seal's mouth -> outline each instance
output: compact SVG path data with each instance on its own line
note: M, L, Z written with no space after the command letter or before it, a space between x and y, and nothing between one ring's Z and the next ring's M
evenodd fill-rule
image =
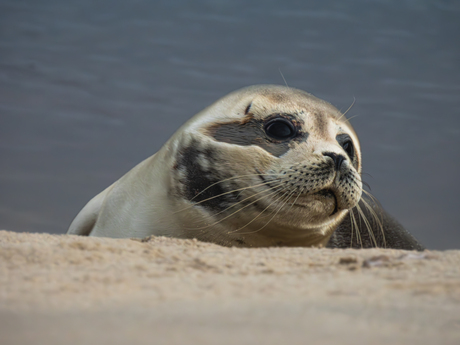
M338 211L338 201L337 197L336 192L329 188L325 188L315 193L309 195L314 196L318 196L322 198L328 199L334 203L334 207L333 211L328 215L331 216L335 215ZM272 187L270 181L267 180L261 172L257 169L255 169L259 177L268 187ZM303 207L306 207L300 203L296 205L298 206Z
M335 193L330 189L324 189L314 194L322 196L326 198L333 198L334 200L334 204L335 206L333 212L329 215L331 216L335 215L338 211L338 206L337 208L338 202L338 201Z

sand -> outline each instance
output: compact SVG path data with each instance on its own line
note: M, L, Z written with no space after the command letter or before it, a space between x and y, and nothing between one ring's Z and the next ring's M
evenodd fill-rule
M0 231L0 344L265 344L449 344L460 344L460 250L415 252L385 249L353 250L302 248L278 248L248 249L228 248L192 240L184 240L155 237L145 242L129 239L114 239Z

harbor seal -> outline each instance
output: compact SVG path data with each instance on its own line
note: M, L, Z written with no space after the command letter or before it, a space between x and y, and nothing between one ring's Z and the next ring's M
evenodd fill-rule
M372 199L362 197L361 152L357 135L344 115L330 104L302 90L277 85L260 85L249 87L230 93L190 119L173 135L157 153L143 161L106 189L88 202L70 225L68 234L125 238L142 238L151 235L196 239L227 246L250 247L289 246L320 246L343 247L359 244L366 246L383 246L391 240L385 234L386 214ZM417 243L402 236L394 245L414 250Z

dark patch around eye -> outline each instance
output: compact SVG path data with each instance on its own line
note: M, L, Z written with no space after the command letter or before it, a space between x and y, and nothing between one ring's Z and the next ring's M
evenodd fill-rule
M252 118L236 122L220 124L216 124L208 127L208 132L215 140L232 144L244 146L257 145L273 155L279 157L289 151L292 141L301 142L307 140L308 133L302 132L303 122L298 120L296 116L289 114L272 114L263 121ZM264 129L265 125L276 119L280 119L283 121L289 121L292 125L297 135L290 140L278 140L267 135Z

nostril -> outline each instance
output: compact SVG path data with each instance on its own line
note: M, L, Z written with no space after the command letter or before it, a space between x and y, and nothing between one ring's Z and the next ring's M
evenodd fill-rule
M343 155L334 153L332 152L324 152L323 155L326 156L331 157L334 162L335 166L335 170L338 171L340 168L345 158Z
M338 154L337 157L336 161L335 162L336 170L338 171L341 167L342 164L345 159L346 158L342 155Z

